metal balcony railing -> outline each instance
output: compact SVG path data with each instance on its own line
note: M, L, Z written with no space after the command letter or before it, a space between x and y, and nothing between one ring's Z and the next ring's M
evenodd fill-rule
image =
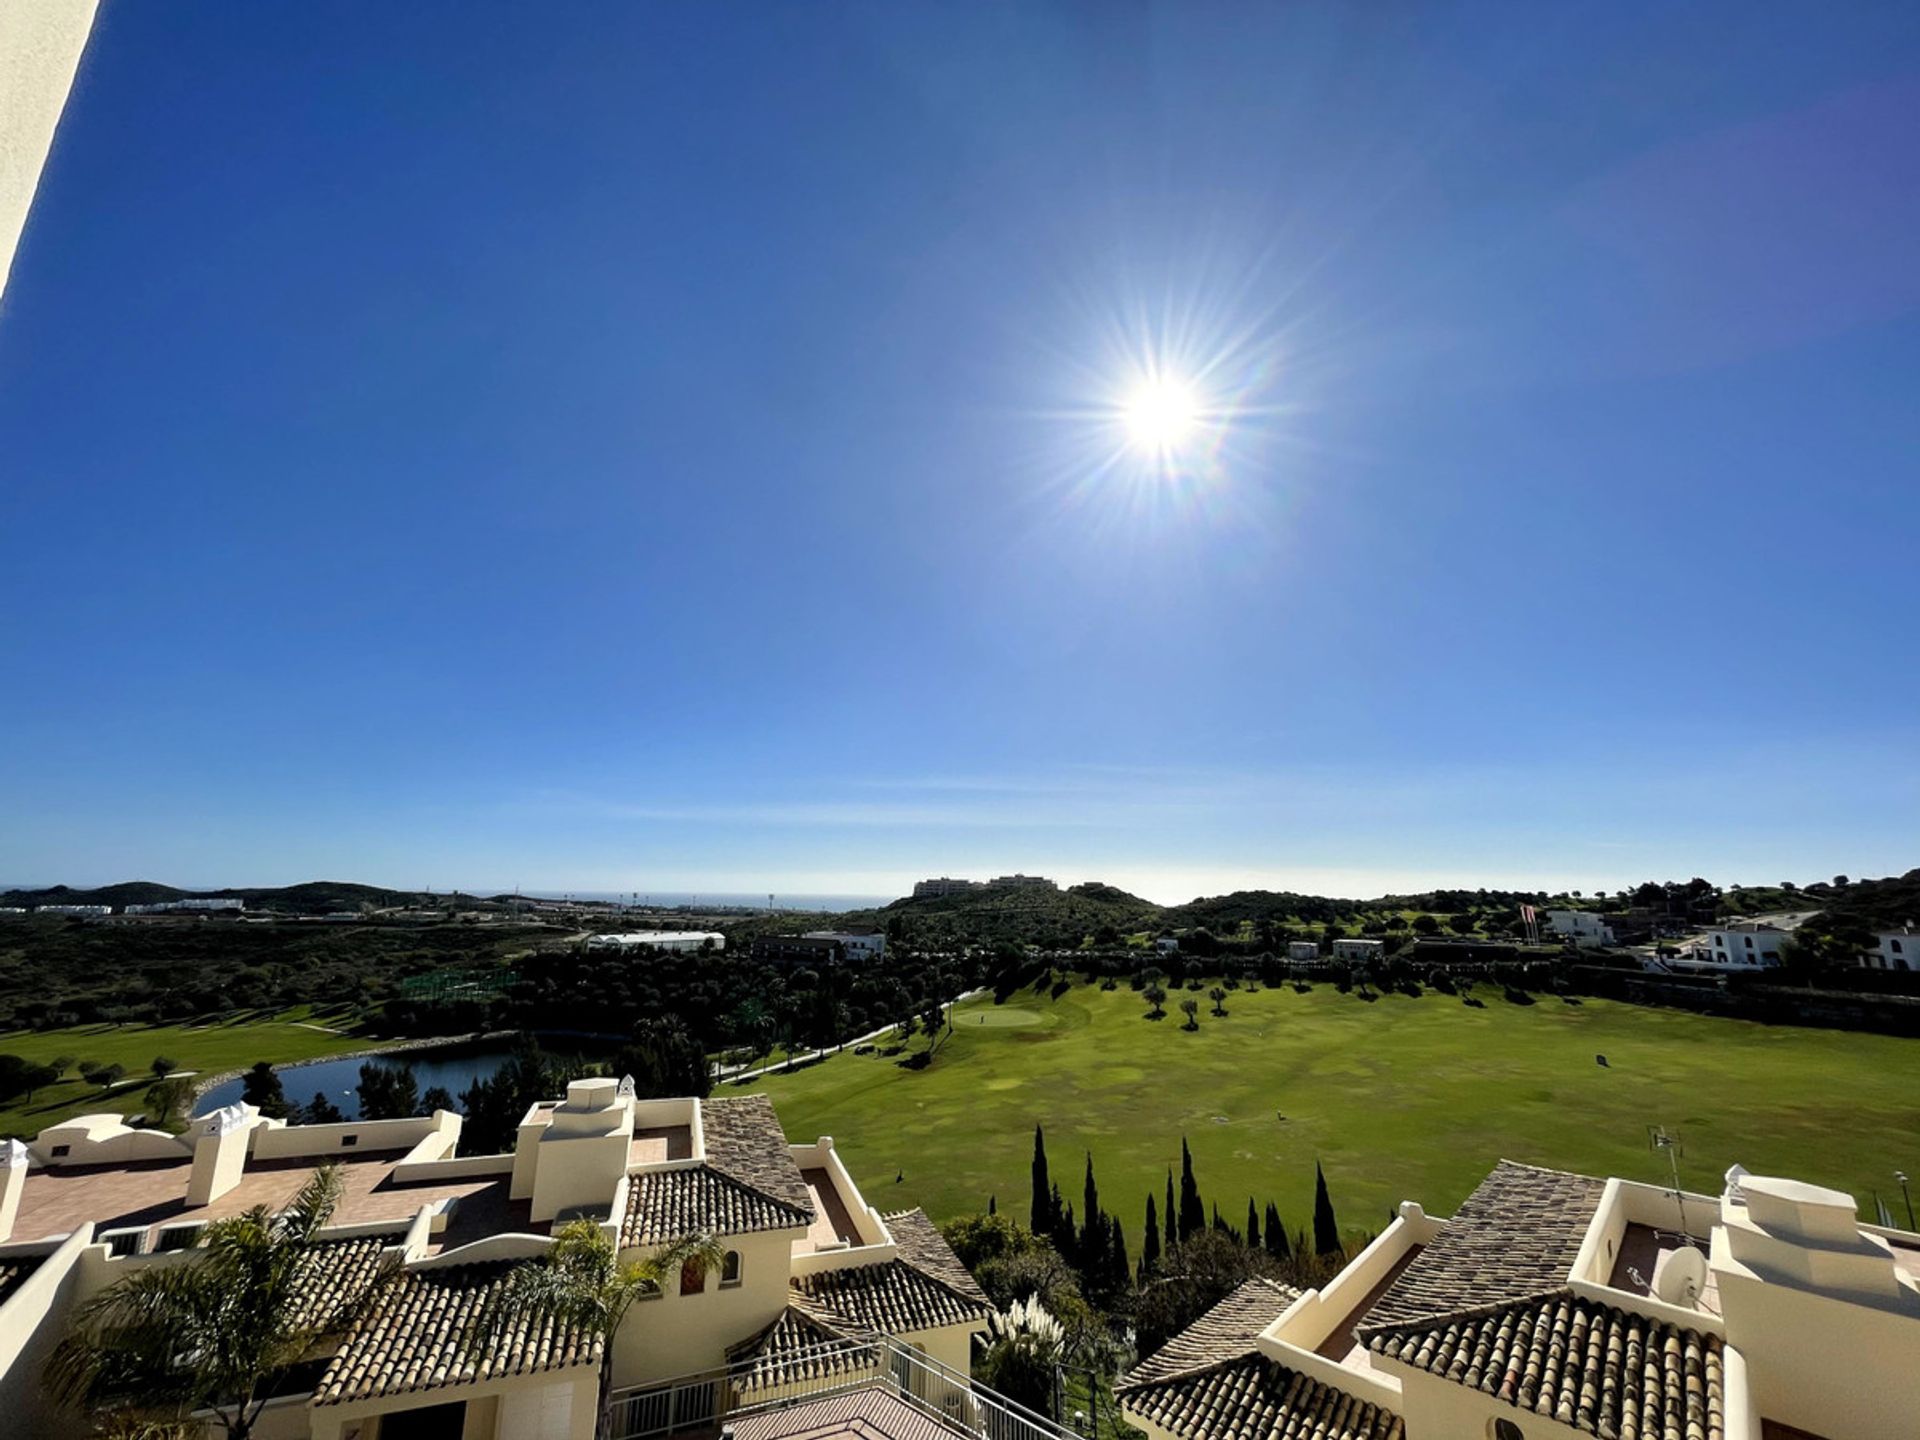
M660 1440L680 1434L717 1434L734 1418L795 1406L828 1396L871 1390L891 1395L921 1416L963 1440L1081 1440L1055 1422L890 1337L831 1341L782 1357L776 1368L754 1361L614 1391L611 1397L609 1430L603 1440Z

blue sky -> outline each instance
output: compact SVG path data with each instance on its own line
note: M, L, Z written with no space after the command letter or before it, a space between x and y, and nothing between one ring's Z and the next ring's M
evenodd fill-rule
M1253 885L1364 894L1434 883L1611 886L1656 875L1755 881L1887 873L1919 864L1920 534L1920 11L1914 7L918 6L154 6L104 6L0 309L0 880L267 884L323 876L406 884L893 893L920 874L1024 871L1115 881L1162 901ZM1130 448L1114 407L1151 363L1187 380L1205 419L1175 455Z

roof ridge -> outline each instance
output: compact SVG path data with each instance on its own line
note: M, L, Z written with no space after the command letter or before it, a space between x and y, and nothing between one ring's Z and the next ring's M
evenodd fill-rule
M715 1164L710 1160L702 1160L696 1168L706 1171L773 1204L810 1220L815 1212L776 1195L725 1167Z
M1601 1177L1593 1176L1580 1172L1515 1160L1503 1156L1497 1161L1496 1168L1504 1166L1531 1171L1536 1173L1575 1178L1604 1184L1605 1180Z
M1569 1284L1534 1293L1382 1325L1360 1327L1359 1333L1369 1349L1395 1335L1422 1334L1453 1324L1496 1317L1511 1311L1539 1306L1552 1301L1566 1300L1598 1312L1636 1317L1656 1329L1708 1338L1712 1332L1581 1293Z
M1377 1341L1396 1334L1421 1333L1450 1324L1493 1317L1513 1309L1529 1306L1564 1297L1578 1299L1582 1298L1567 1284L1533 1293L1446 1310L1398 1321L1358 1327L1358 1335L1371 1350Z
M938 1286L965 1304L975 1307L981 1303L980 1298L968 1294L950 1281L903 1256L897 1255L891 1263L903 1266L922 1278ZM998 1310L988 1300L989 1308Z
M1242 1364L1251 1359L1269 1363L1290 1374L1300 1373L1263 1354L1257 1347L1234 1355L1199 1360L1191 1365L1143 1380L1129 1382L1123 1378L1114 1382L1113 1389L1116 1396L1124 1392L1129 1394L1191 1379Z

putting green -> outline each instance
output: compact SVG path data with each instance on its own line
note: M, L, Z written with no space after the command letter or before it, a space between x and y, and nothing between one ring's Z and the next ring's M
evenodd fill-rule
M1010 1005L959 1013L955 1018L956 1025L965 1023L972 1028L1021 1028L1038 1026L1048 1023L1048 1017L1030 1009Z

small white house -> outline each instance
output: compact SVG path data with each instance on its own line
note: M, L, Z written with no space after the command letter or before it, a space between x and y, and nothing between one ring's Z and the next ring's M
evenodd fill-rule
M1580 910L1553 909L1547 912L1549 934L1571 941L1577 948L1593 948L1616 944L1614 932L1603 916L1595 912Z
M1865 956L1863 962L1870 967L1887 970L1911 970L1920 967L1920 930L1910 924L1895 930L1880 932L1876 937L1876 949Z
M1770 967L1781 964L1781 946L1814 911L1760 916L1726 922L1709 932L1706 953L1698 959L1715 966L1729 968Z
M1168 955L1178 953L1180 947L1177 938L1166 936L1155 938L1154 945L1157 954Z
M1310 941L1288 941L1286 951L1286 958L1290 961L1304 962L1317 960L1321 954L1318 942Z
M876 959L885 956L886 938L884 932L846 932L827 930L806 931L802 938L834 941L840 945L846 959Z
M1332 953L1334 959L1347 961L1351 963L1370 963L1384 959L1384 941L1373 938L1356 939L1338 939L1333 942Z

